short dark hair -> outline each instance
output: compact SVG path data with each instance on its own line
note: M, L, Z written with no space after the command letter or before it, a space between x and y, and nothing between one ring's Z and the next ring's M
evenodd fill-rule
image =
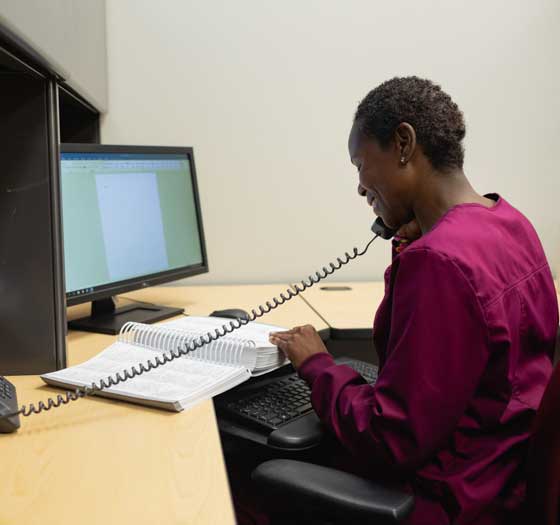
M456 104L439 86L428 80L412 76L400 78L396 77L383 83L368 93L358 106L354 119L365 136L375 138L384 149L388 146L399 123L408 122L415 130L418 143L435 169L443 170L451 168L462 168L464 159L464 151L461 141L465 137L466 131L463 115Z

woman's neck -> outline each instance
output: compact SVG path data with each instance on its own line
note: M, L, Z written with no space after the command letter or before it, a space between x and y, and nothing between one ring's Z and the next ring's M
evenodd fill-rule
M450 209L454 206L465 203L478 203L485 206L490 207L494 204L492 200L482 196L473 189L461 168L444 173L433 171L425 175L418 187L422 189L416 193L417 197L413 204L414 214L423 234L429 231L438 220Z

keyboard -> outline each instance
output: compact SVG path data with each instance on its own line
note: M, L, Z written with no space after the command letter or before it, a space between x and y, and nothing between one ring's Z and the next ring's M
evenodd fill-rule
M229 418L265 432L271 432L295 421L313 412L310 397L310 390L307 384L295 372L261 383L258 388L241 389L239 393L224 400L218 401L216 407L220 416ZM376 382L378 370L377 366L357 360L345 358L339 358L335 360L338 364L345 364L357 371L368 383L372 384Z

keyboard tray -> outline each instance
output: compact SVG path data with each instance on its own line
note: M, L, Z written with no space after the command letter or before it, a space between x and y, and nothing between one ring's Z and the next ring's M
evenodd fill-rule
M308 450L318 445L324 437L324 429L318 417L310 405L309 390L290 365L261 378L254 378L233 389L214 398L219 429L223 433L261 444L274 449L290 451ZM361 361L342 357L335 359L336 363L349 365L363 375L370 384L374 383L377 377L377 366ZM277 415L287 414L284 420ZM286 398L286 403L279 401Z

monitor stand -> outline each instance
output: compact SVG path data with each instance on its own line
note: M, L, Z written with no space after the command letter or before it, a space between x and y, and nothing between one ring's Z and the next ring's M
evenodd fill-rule
M71 329L114 335L118 334L122 326L129 321L145 323L152 323L181 314L185 311L182 308L168 307L139 302L134 304L125 306L117 309L114 297L92 301L91 316L70 321L67 326Z

